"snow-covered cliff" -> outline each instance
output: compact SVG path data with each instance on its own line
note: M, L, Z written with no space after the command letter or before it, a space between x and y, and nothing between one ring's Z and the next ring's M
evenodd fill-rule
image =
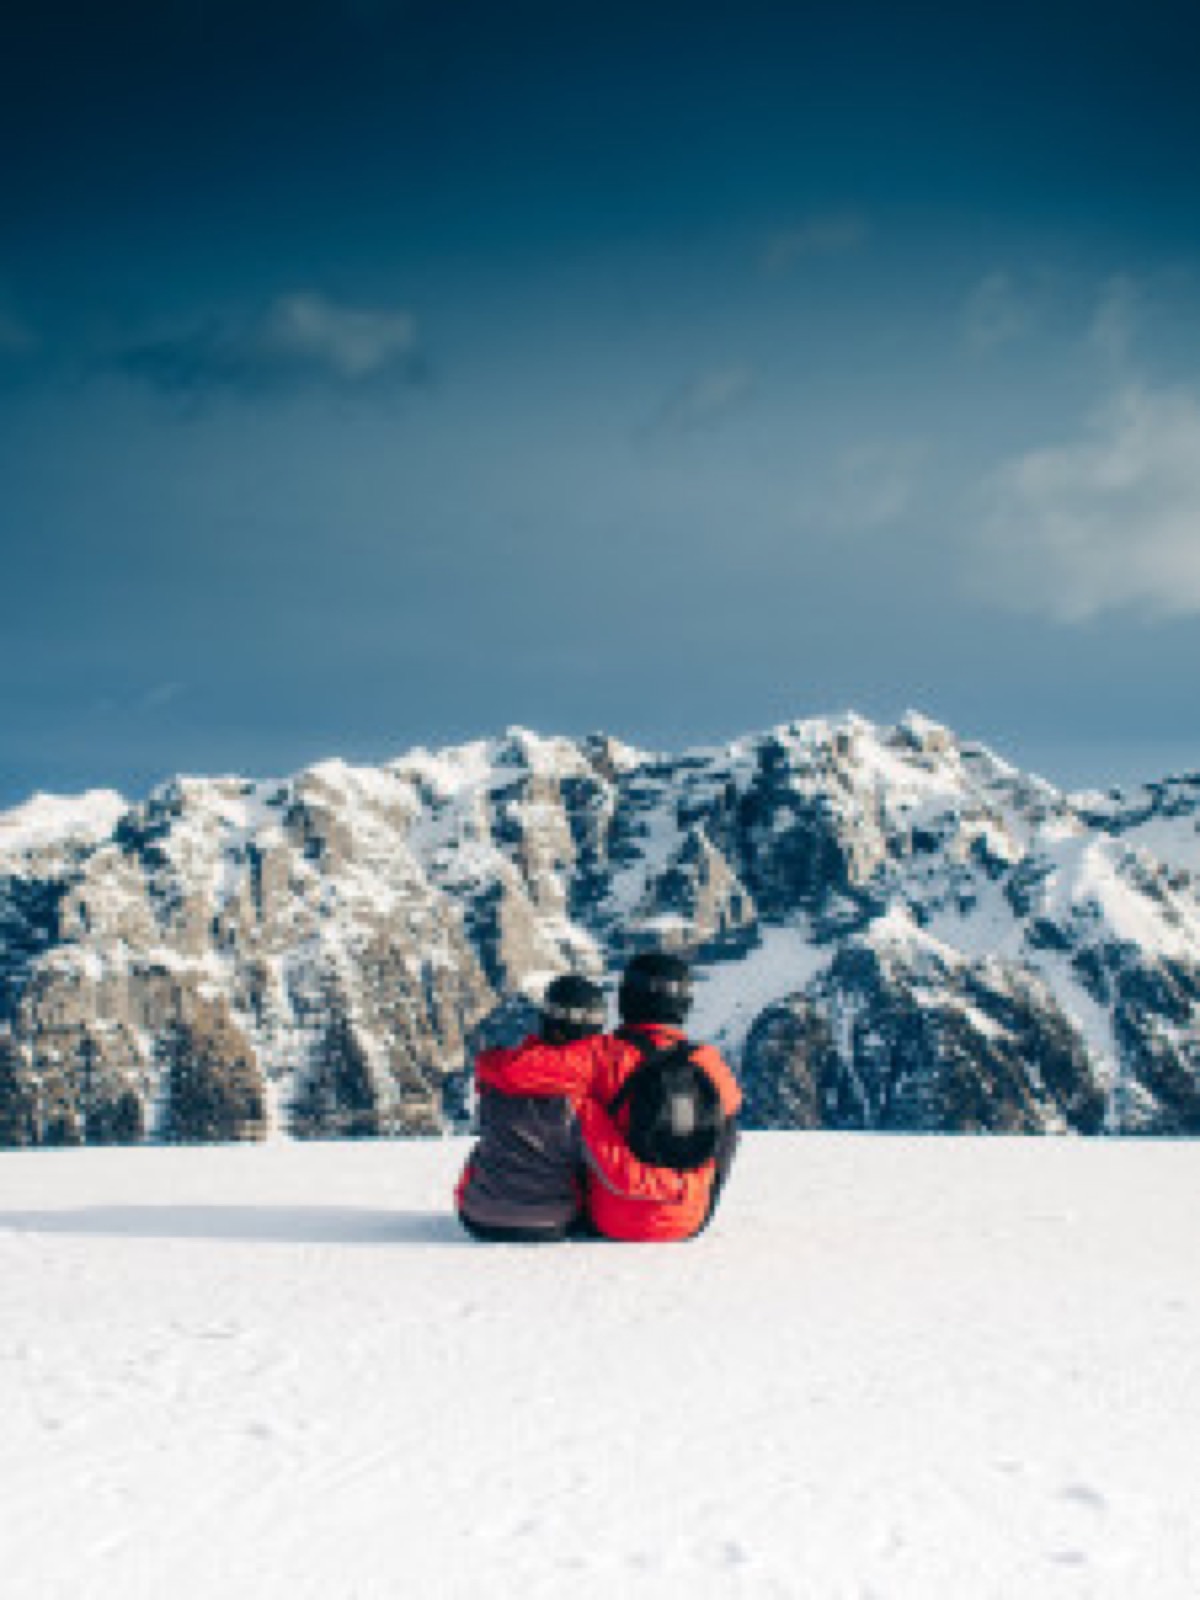
M325 762L280 782L177 779L133 805L106 791L69 801L39 797L0 818L0 1143L439 1132L453 1116L474 1037L520 1024L525 996L558 970L613 974L629 950L660 944L697 960L696 1035L714 1037L740 1069L754 1126L1200 1133L1200 776L1122 794L1069 796L916 714L887 729L854 716L804 722L677 756L649 755L608 739L544 739L524 731L440 752L417 750L376 769Z

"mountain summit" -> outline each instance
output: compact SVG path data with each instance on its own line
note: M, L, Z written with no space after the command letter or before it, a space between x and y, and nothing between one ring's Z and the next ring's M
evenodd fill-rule
M697 962L696 1034L712 1037L741 1069L751 1126L900 1130L1200 1134L1200 774L1125 793L1070 795L912 713L890 728L852 716L806 721L676 756L649 754L604 737L543 738L524 730L442 751L416 750L378 768L326 761L282 781L177 778L132 805L106 790L72 800L41 796L0 817L0 1144L49 1144L438 1133L461 1120L472 1048L522 1028L540 985L557 970L611 974L634 948L679 949Z

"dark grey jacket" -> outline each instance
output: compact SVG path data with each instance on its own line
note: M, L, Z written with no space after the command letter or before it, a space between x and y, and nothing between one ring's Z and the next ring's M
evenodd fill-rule
M570 1101L564 1096L511 1096L481 1085L478 1111L479 1139L470 1156L457 1195L459 1210L467 1220L488 1229L519 1230L548 1234L565 1230L583 1211L582 1144Z

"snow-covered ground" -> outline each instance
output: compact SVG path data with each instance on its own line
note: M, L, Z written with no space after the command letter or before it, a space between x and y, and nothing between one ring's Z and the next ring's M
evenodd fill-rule
M1196 1260L1200 1159L1195 1146L1128 1142L921 1140L778 1133L748 1137L724 1210L711 1234L689 1246L478 1247L460 1237L445 1204L465 1146L460 1142L0 1154L0 1591L7 1600L408 1597L775 1596L1032 1600L1032 1596L1192 1599L1200 1593L1200 1298Z

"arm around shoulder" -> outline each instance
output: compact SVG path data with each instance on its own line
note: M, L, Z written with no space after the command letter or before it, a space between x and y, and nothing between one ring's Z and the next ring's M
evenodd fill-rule
M515 1049L499 1049L482 1052L475 1063L478 1084L512 1095L566 1095L577 1101L589 1091L594 1066L592 1053L586 1047L592 1042L585 1039L569 1045L552 1045L532 1036Z
M671 1204L682 1200L686 1187L684 1176L670 1169L647 1166L632 1153L615 1123L595 1101L588 1101L579 1108L578 1115L587 1166L597 1181L613 1193L632 1199Z

